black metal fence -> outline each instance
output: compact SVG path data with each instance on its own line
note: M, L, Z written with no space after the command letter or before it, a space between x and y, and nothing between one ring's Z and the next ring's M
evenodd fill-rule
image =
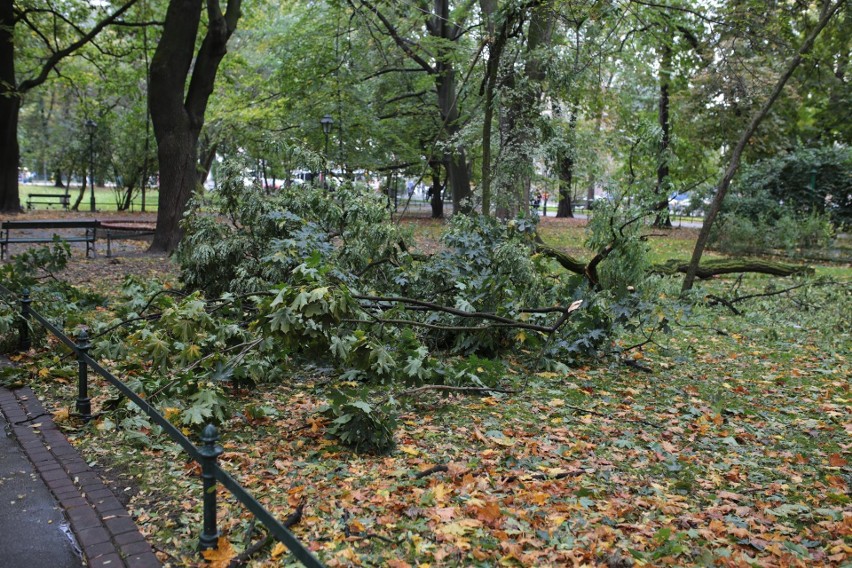
M243 487L218 465L217 458L224 450L216 443L220 437L214 424L208 424L201 433L202 447L196 447L177 427L172 424L153 407L120 380L89 356L90 343L87 331L82 328L75 342L60 329L32 308L29 292L25 290L20 297L19 349L25 351L31 348L30 324L35 321L51 333L76 354L78 365L78 394L75 406L80 417L87 422L92 418L90 400L88 394L88 375L90 369L105 379L132 401L194 460L200 464L202 472L203 529L199 539L199 548L203 550L216 548L219 535L216 517L216 482L218 481L264 525L272 536L286 546L296 559L309 568L324 568L323 564L280 522L269 512ZM16 295L0 284L0 292L10 296Z

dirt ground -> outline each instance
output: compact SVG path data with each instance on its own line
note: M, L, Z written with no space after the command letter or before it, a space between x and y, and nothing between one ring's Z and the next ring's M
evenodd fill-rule
M146 278L160 278L175 274L177 270L167 255L159 253L147 253L150 242L150 237L138 240L123 239L112 241L111 247L112 257L106 257L107 244L105 239L98 238L95 245L96 255L92 258L86 258L85 243L71 243L72 257L65 271L57 275L73 284L82 285L94 288L113 287L123 281L126 276L131 274ZM36 210L16 215L0 214L0 221L25 221L70 219L110 221L143 221L155 223L157 213L102 212L93 214L89 212L69 212L54 210ZM12 232L11 238L35 235L49 237L53 230L23 230ZM8 254L13 256L39 244L15 244L8 245ZM56 231L60 235L80 234L82 229L68 229Z

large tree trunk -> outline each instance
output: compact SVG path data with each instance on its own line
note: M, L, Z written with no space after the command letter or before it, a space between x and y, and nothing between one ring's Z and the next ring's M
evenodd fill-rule
M738 169L742 154L747 144L761 123L765 119L774 103L780 95L785 85L801 62L803 58L812 48L815 40L831 19L845 3L846 0L839 0L833 4L830 0L825 0L822 6L819 20L804 41L797 53L788 63L784 71L777 81L769 97L754 115L740 138L731 155L730 162L719 184L718 189L707 211L682 286L682 293L691 290L697 275L700 261L710 235L712 225L721 208L722 203L730 186L732 180Z
M16 213L21 211L18 182L19 147L17 137L17 131L19 104L19 100L16 95L6 96L0 91L0 211L7 213ZM1 86L4 79L0 79Z
M431 196L430 200L432 212L432 218L436 219L443 218L443 202L442 195L443 185L441 181L441 165L436 161L430 161L430 165L432 181Z
M170 0L162 35L151 62L149 100L152 122L157 143L160 172L160 185L157 224L150 250L170 252L176 248L182 236L180 222L189 199L199 183L197 169L197 143L203 124L207 103L212 92L218 67L226 52L227 41L235 29L240 15L240 0L228 0L227 10L223 15L218 0L207 0L207 31L198 53L194 59L196 39L201 18L202 0ZM185 86L191 70L192 74L188 86Z
M670 96L669 92L672 72L672 60L673 56L670 35L667 34L662 49L662 54L660 66L660 90L658 118L661 134L659 146L657 169L657 179L655 189L655 199L654 210L658 212L653 226L660 227L671 227L672 223L668 211L668 201L671 184L669 177L670 173L669 163L670 143L671 138L670 131Z
M20 102L19 94L15 89L16 83L14 57L14 13L12 0L0 0L0 212L20 212L20 202L18 185L19 149L17 130Z
M556 217L561 218L573 218L572 188L573 184L575 163L574 156L574 132L576 128L578 102L574 102L571 106L569 118L569 135L570 147L560 149L558 155L558 167L559 187L558 204ZM556 115L558 106L554 110Z
M527 59L524 66L523 77L518 80L510 73L503 82L506 93L504 98L509 101L501 118L501 167L497 182L504 207L498 207L498 216L505 215L512 216L529 209L529 185L533 172L533 150L537 141L546 66L539 50L550 45L556 19L550 3L537 3L532 8L528 29L526 51Z
M461 130L457 100L455 70L451 61L452 53L446 47L438 49L435 67L435 81L438 103L447 138L451 141L450 150L443 157L448 176L448 182L452 193L453 213L470 213L473 209L469 199L471 195L470 180L464 146L457 138ZM431 28L438 37L448 41L455 41L461 32L449 18L449 0L435 0L435 15Z

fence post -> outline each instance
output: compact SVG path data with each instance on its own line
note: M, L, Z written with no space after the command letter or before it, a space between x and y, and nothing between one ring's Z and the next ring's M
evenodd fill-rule
M19 351L23 352L28 351L31 347L31 340L29 332L30 324L30 306L32 302L28 288L23 289L20 301L21 307L21 321L19 331Z
M216 524L216 487L215 470L217 458L223 451L222 447L216 444L219 438L218 432L214 424L209 424L202 430L201 440L204 444L199 451L202 457L201 465L202 469L203 491L203 531L199 540L199 547L201 551L217 548L219 534Z
M92 419L91 412L91 403L88 394L88 366L84 358L88 353L91 346L86 329L81 329L78 334L76 349L78 361L78 397L76 403L76 410L82 418L84 422L88 422Z

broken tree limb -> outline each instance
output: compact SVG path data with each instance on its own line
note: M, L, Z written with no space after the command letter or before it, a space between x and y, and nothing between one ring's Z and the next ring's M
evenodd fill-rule
M570 255L543 243L535 243L535 251L553 259L564 268L569 271L581 275L585 275L586 264L576 259Z
M462 386L440 385L424 385L422 386L408 389L400 393L399 396L409 396L423 392L432 390L458 392L476 393L493 392L508 394L518 394L520 391L512 389L504 389L496 387L474 387Z
M757 259L712 259L702 261L696 273L697 278L705 279L724 274L737 273L759 273L785 277L800 274L811 274L815 271L811 266ZM570 272L589 277L589 265L568 254L543 243L536 243L535 247L537 252L555 260L558 264ZM672 275L678 273L687 273L689 261L679 259L671 259L661 264L653 265L650 270L654 273Z
M695 274L697 278L705 279L724 274L741 273L759 273L785 277L800 274L812 274L815 270L810 266L753 259L714 259L704 261L700 264ZM652 273L665 274L686 273L689 266L689 261L677 259L671 259L662 264L658 264L651 267Z

